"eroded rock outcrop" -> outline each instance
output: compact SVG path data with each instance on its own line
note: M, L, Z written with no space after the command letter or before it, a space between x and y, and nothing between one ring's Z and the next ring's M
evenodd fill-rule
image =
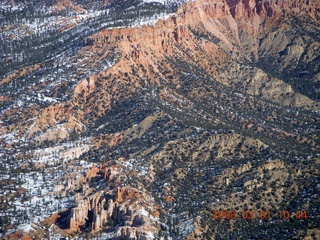
M273 1L251 0L205 1L200 0L187 3L179 8L175 16L172 16L165 20L161 20L154 26L147 26L140 28L107 29L95 34L85 41L95 47L108 48L116 46L123 53L118 63L102 75L121 76L121 80L113 81L113 92L122 87L115 88L114 84L124 86L126 90L113 95L114 99L110 98L109 85L105 86L109 94L105 104L110 107L110 102L125 96L126 91L135 91L134 88L143 84L140 79L147 78L160 85L160 75L166 80L161 67L165 67L168 72L174 72L170 65L160 67L166 57L177 57L188 62L201 62L201 68L222 83L230 86L238 84L239 80L238 76L232 76L231 82L229 72L233 70L229 66L231 59L239 58L245 61L257 61L259 57L260 39L274 27L285 14L292 14L298 11L303 11L312 17L319 15L319 3L308 1ZM237 73L242 73L252 81L251 85L243 85L243 90L251 94L258 95L269 100L285 105L306 106L314 106L314 101L292 90L291 86L279 79L271 77L260 69L247 70L238 68ZM189 53L189 58L185 60L182 51ZM207 61L201 61L200 55L205 57ZM178 81L174 78L175 84L179 85ZM286 93L281 95L283 88ZM297 60L302 55L301 50ZM290 62L289 57L285 62ZM257 77L251 77L254 73ZM91 84L98 80L99 76ZM81 88L82 82L77 88ZM128 85L133 86L129 90Z
M98 167L95 165L90 169L80 178L72 180L66 189L69 189L82 183L83 189L82 193L77 193L76 198L77 206L71 209L65 228L68 233L77 233L86 228L93 232L96 232L109 229L113 226L118 225L118 230L114 232L116 239L122 239L126 238L135 239L151 239L152 233L157 232L157 218L153 217L156 205L149 196L142 192L129 186L120 187L120 174L115 167L108 167L101 165ZM100 191L97 191L89 184L95 182L99 182L100 186L95 186L94 188L100 188Z

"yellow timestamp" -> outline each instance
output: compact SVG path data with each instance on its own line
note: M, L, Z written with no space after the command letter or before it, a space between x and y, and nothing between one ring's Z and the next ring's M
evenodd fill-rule
M237 218L248 219L262 219L260 220L275 218L276 216L280 219L284 219L286 220L290 218L303 219L307 219L308 215L307 216L307 211L304 211L300 210L294 213L287 210L281 210L273 214L268 210L261 210L257 211L249 210L238 211L234 210L213 210L212 213L212 219L216 220L225 219L229 219L233 220Z

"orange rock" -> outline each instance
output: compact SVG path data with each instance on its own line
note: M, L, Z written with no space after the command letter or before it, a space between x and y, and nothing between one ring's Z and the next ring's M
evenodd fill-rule
M86 177L87 180L89 180L94 177L98 176L98 172L100 171L99 167L98 169L94 163L93 166L91 169L87 170Z
M170 196L164 196L165 201L168 202L173 202L174 201L174 197Z

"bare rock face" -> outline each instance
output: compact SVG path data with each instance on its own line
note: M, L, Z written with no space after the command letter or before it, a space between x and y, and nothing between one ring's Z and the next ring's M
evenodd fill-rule
M126 227L122 227L117 231L116 238L114 239L119 240L124 239L141 240L147 240L151 239L151 238L147 236L144 232L136 228Z
M274 160L272 161L271 161L267 163L260 167L262 169L259 169L259 170L263 169L262 170L268 169L269 170L278 169L276 168L281 168L285 167L285 164L280 160Z
M115 239L123 239L127 238L134 239L151 239L149 235L157 231L157 219L151 215L155 204L145 193L130 187L115 187L109 188L108 182L119 182L119 173L116 168L110 168L102 165L99 167L94 166L87 171L85 175L77 180L80 183L86 188L82 194L77 192L76 197L77 206L72 208L67 220L66 232L70 233L78 233L87 227L92 232L96 232L108 229L109 226L121 225L115 233ZM91 189L88 183L94 181L94 178L104 182L105 186L101 191L95 192L94 189ZM72 184L77 185L74 181ZM70 185L67 189L70 189Z
M234 17L239 19L243 17L249 18L256 14L262 17L279 17L281 12L285 8L290 8L294 11L306 11L311 13L315 16L319 16L319 2L315 0L287 0L279 1L273 0L269 1L259 0L227 0L228 4L230 7L230 11Z
M104 223L106 223L108 218L110 218L112 214L114 205L111 199L108 203L108 207L105 211L104 207L106 200L102 197L100 193L98 193L88 198L79 198L77 207L72 209L69 222L69 229L74 232L78 232L87 225L91 225L91 231L100 231L102 228Z
M82 80L76 87L74 91L74 96L76 97L81 94L85 95L82 97L85 97L90 93L94 91L96 87L95 85L95 81L94 77L89 77L89 78Z
M119 99L143 84L141 79L148 78L156 84L160 84L161 71L160 66L165 57L175 57L181 55L181 49L190 54L191 58L182 60L189 62L194 61L199 61L199 56L205 57L207 61L202 61L200 66L211 75L215 76L218 81L229 86L238 84L239 79L237 75L230 80L230 69L229 65L232 59L240 58L244 61L258 61L260 48L283 46L282 49L286 47L285 42L282 38L274 45L272 40L260 46L260 39L278 24L279 20L283 18L288 14L295 14L298 10L305 11L308 16L315 17L319 14L319 3L307 1L269 1L251 0L205 1L199 0L187 3L179 8L176 15L160 21L154 26L148 26L140 28L124 29L107 29L95 34L86 40L91 47L108 48L115 46L123 53L118 63L104 73L101 73L90 82L84 81L77 86L76 92L83 91L85 86L87 96L92 91L89 85L94 86L105 76L111 75L118 79L111 85L104 83L107 94L104 104L109 107L111 102ZM314 102L308 98L295 93L289 85L276 78L272 78L266 73L259 69L248 71L238 68L237 74L242 73L255 82L251 86L243 85L243 90L250 94L262 96L267 99L284 105L307 106L315 106ZM297 63L305 49L299 45L289 47L287 51L294 52L284 61L289 64L294 59ZM197 40L197 33L209 37L211 41ZM165 66L168 72L175 72L170 66ZM179 87L179 82L174 79L175 84ZM251 74L256 74L256 78L251 78ZM280 96L282 89L286 93ZM102 113L104 108L99 107ZM181 47L177 50L177 44ZM209 57L214 61L210 62Z
M67 0L55 0L54 3L54 8L53 12L55 13L63 11L67 9L71 9L75 11L83 11L83 8L79 5L77 5L73 2L75 1Z

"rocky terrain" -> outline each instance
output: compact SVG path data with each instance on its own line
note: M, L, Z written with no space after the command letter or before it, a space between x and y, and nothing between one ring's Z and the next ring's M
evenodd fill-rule
M121 1L34 1L7 1L0 4L0 55L0 143L1 175L0 202L1 206L0 235L3 239L250 239L319 239L319 229L320 99L320 38L320 3L315 0L269 0ZM230 215L216 215L216 211L233 211L238 214L233 220ZM260 214L268 211L269 217L262 218ZM255 216L242 215L250 210ZM290 213L288 218L283 211Z

